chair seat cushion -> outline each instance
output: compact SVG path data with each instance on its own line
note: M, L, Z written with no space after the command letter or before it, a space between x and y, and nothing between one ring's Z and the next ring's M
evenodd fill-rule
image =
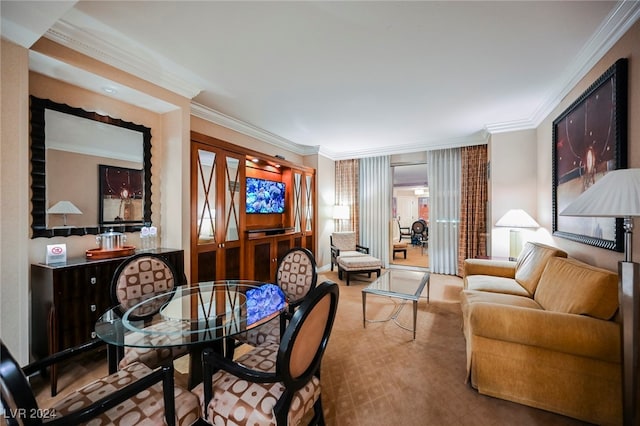
M341 255L338 259L338 265L347 271L368 269L381 267L381 260L372 256L366 255L364 256L343 258Z
M351 257L357 257L366 256L366 254L359 251L342 251L341 249L340 254L337 258L337 259Z
M153 386L139 393L134 397L114 407L91 421L89 425L128 425L165 424L164 419L163 386L161 381ZM113 374L95 381L70 394L51 408L58 415L63 416L89 405L103 397L136 381L153 371L142 363L134 363ZM198 399L194 394L179 387L175 387L175 398L176 424L180 426L190 425L197 421L200 412Z
M212 376L213 388L213 396L207 407L203 409L203 415L210 424L219 425L276 425L273 408L285 389L283 383L251 383L221 370ZM293 398L287 424L292 425L300 424L305 413L313 409L314 402L320 397L320 381L314 376L311 381L297 391ZM278 343L258 347L240 357L235 361L248 368L268 372L274 372L276 356L279 347ZM200 384L192 391L200 398L200 403L204 404L204 386Z
M275 319L257 327L255 327L233 337L238 341L253 346L258 346L273 343L280 344L280 325L279 320Z

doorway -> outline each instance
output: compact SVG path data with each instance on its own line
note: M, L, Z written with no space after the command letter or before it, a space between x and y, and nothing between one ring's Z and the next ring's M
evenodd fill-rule
M390 264L398 266L429 268L428 241L429 209L429 190L427 168L426 162L416 164L396 165L392 166L392 198L393 202L391 215L393 224L390 228L390 238L393 244L401 243L403 247L394 247L390 252Z

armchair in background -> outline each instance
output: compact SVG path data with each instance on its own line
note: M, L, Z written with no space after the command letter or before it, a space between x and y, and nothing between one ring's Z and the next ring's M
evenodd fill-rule
M351 257L367 255L369 254L369 248L357 244L357 237L355 232L350 231L348 232L335 232L330 235L331 259L331 271L335 270L333 266L338 264L338 257Z

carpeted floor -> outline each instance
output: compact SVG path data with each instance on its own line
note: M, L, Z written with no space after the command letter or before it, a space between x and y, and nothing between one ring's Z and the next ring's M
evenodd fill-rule
M416 340L412 341L412 334L391 322L368 323L363 330L361 291L370 280L364 274L360 280L352 279L349 287L337 279L337 273L326 272L321 274L320 280L330 279L340 284L340 299L336 322L323 360L322 375L324 411L328 425L404 425L581 425L585 424L566 417L505 401L480 395L465 383L466 371L465 343L461 328L461 318L458 295L462 286L460 278L441 275L431 275L430 304L426 300L426 287L419 304ZM367 319L380 319L388 317L394 306L390 298L367 296ZM406 304L399 317L401 324L411 327L411 304Z
M368 323L363 329L361 289L376 277L354 276L349 287L338 279L336 272L322 272L319 277L319 282L330 279L340 284L340 299L336 321L322 364L322 394L326 423L330 426L367 426L480 425L484 426L519 425L571 426L586 424L569 418L506 401L480 395L465 383L466 369L464 338L461 329L461 317L459 304L460 278L434 274L431 278L430 304L426 300L426 287L419 305L416 341L412 340L412 333L399 327L393 322ZM59 383L60 393L56 400L71 390L107 373L103 353L99 353L77 364L62 365ZM372 319L384 319L390 314L394 306L390 298L367 296L367 318ZM49 407L52 400L49 396L47 383L37 378L33 383L41 407ZM186 359L176 361L176 383L186 384ZM400 323L411 327L411 305L407 304L399 316Z

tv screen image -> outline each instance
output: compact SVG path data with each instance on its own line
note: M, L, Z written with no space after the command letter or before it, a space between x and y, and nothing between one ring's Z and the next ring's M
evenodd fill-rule
M285 184L281 182L272 181L258 178L246 177L246 213L261 213L265 214L274 213L283 213L285 206Z

